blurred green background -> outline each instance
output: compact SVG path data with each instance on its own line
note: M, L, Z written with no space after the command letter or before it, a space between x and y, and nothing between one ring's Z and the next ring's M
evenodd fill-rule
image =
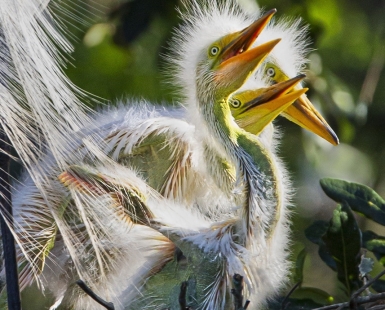
M280 150L281 156L287 164L297 191L293 199L293 258L305 246L309 254L306 260L305 285L320 288L336 296L336 300L342 298L333 272L318 259L316 246L305 240L303 230L317 219L329 219L335 205L321 190L318 180L323 177L332 177L365 184L374 188L381 196L385 197L385 76L383 69L385 58L385 0L366 1L356 0L294 0L290 1L274 0L259 0L258 5L267 9L278 8L277 16L301 17L305 23L310 24L311 47L313 51L309 55L310 62L307 72L308 96L324 116L340 138L341 145L335 147L283 119L276 121L284 133ZM75 48L66 71L73 82L81 88L113 103L124 98L141 98L162 104L179 101L173 94L171 86L163 83L163 67L161 54L167 53L167 43L173 28L180 22L175 9L180 0L86 0L82 2L61 0L59 4L63 7L70 7L71 14L63 14ZM384 234L385 229L359 217L361 229L369 229ZM250 7L256 6L255 0L238 0L244 5Z

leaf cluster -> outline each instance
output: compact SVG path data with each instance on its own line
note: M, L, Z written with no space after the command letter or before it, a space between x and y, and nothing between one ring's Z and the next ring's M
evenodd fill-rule
M385 281L378 279L371 280L369 273L373 270L374 260L366 257L367 251L372 252L374 257L384 266L385 262L385 236L379 235L372 231L362 231L359 226L354 213L358 214L385 226L385 200L372 189L366 186L341 180L325 178L320 181L323 191L332 199L338 203L329 221L318 220L311 224L305 231L306 238L318 246L318 254L322 260L336 275L350 308L355 309L352 304L362 292L368 292L369 285L376 292L385 292ZM334 302L333 296L322 290L310 287L302 287L303 277L303 269L306 253L304 248L297 257L295 280L298 286L291 298L280 299L281 304L276 303L271 305L269 309L320 309ZM330 306L324 309L335 309Z

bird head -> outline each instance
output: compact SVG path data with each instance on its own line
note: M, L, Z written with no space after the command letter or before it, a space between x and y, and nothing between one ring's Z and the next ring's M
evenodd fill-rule
M293 90L306 75L298 75L297 77L266 87L249 90L238 91L229 97L228 102L233 116L237 124L242 128L247 131L257 135L281 113L289 108L293 103L296 100L306 92L308 88L304 88Z
M199 91L214 89L217 98L224 98L226 97L241 87L249 77L257 66L259 65L279 41L279 39L276 39L241 53L236 54L228 58L222 55L215 57L215 53L220 50L221 40L216 42L209 47L207 61L201 63L197 69L198 76L197 81ZM235 52L231 49L224 54ZM210 65L208 71L206 65L206 64Z
M196 97L206 95L214 91L220 95L229 94L240 87L249 75L271 50L278 41L271 42L256 50L250 47L269 22L276 10L272 10L257 19L246 14L237 6L236 1L228 1L209 1L203 6L194 1L182 1L185 11L181 12L183 23L175 32L170 47L170 52L167 58L169 67L172 71L170 82L179 89L185 103L194 110L199 101Z
M337 145L339 141L337 136L329 125L319 112L316 109L309 99L303 94L290 106L284 111L283 111L281 115L300 126L314 133L323 138L332 144ZM289 80L289 77L277 66L270 62L266 62L265 69L265 73L271 84L283 82ZM299 83L294 89L298 90L302 88L302 87Z
M265 43L250 49L249 48L262 31L276 11L275 9L265 14L243 30L234 32L223 36L209 45L202 53L198 63L196 72L197 76L198 91L204 92L204 90L215 89L216 95L220 98L224 98L242 86L246 80L254 70L266 57L280 40L279 38Z
M266 58L256 74L256 79L260 78L261 73L270 85L286 81L300 72L304 67L307 61L306 56L308 49L308 40L306 40L307 27L301 26L301 20L294 21L282 20L272 21L255 41L252 46L257 46L275 38L281 38L281 40ZM313 105L304 93L291 105L281 115L287 118L291 121L323 138L335 146L339 143L337 136L326 121ZM298 83L293 90L298 90L303 87Z

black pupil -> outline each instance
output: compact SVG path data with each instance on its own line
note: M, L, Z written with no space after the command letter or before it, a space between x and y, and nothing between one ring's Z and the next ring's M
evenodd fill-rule
M215 55L218 51L219 50L215 47L213 47L212 50L212 54L214 54Z
M276 74L275 73L274 69L270 68L267 70L267 74L271 77L272 77Z

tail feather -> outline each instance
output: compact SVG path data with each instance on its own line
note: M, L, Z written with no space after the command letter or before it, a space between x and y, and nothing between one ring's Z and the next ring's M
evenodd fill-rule
M76 246L81 243L81 235L64 219L61 192L57 181L58 171L64 171L69 165L82 162L82 152L73 151L80 144L96 157L103 153L98 153L100 142L96 135L84 135L83 128L91 129L90 111L82 101L87 96L66 77L61 68L66 62L63 56L72 52L72 47L60 32L62 28L60 23L56 22L48 0L4 0L0 5L0 124L6 133L39 192L39 202L24 201L15 206L16 210L14 234L20 247L19 260L24 264L21 274L22 287L26 286L41 273L52 245L58 233L64 242L79 274L86 277L89 273L79 260L79 250ZM96 267L102 274L106 263L103 257L103 247L97 239L108 233L108 228L101 225L92 226L87 217L103 218L102 212L111 217L110 213L101 203L95 205L96 199L83 200L75 193L71 193L77 209L76 213L86 227L85 232L88 236L98 262ZM35 210L30 210L43 205L44 215L50 220L46 223L38 222L43 227L36 227L24 216L33 215ZM99 208L99 214L92 213L92 207ZM50 236L43 234L50 228Z
M29 170L35 182L39 181L45 168L41 166L42 151L47 148L51 151L56 161L60 167L64 168L73 155L69 152L71 144L79 138L78 130L89 124L89 110L80 99L86 95L69 81L60 67L65 64L64 54L72 53L72 48L68 41L60 34L60 25L55 20L46 0L3 0L0 10L0 57L1 61L0 86L0 103L2 114L0 122L6 132L24 164Z

